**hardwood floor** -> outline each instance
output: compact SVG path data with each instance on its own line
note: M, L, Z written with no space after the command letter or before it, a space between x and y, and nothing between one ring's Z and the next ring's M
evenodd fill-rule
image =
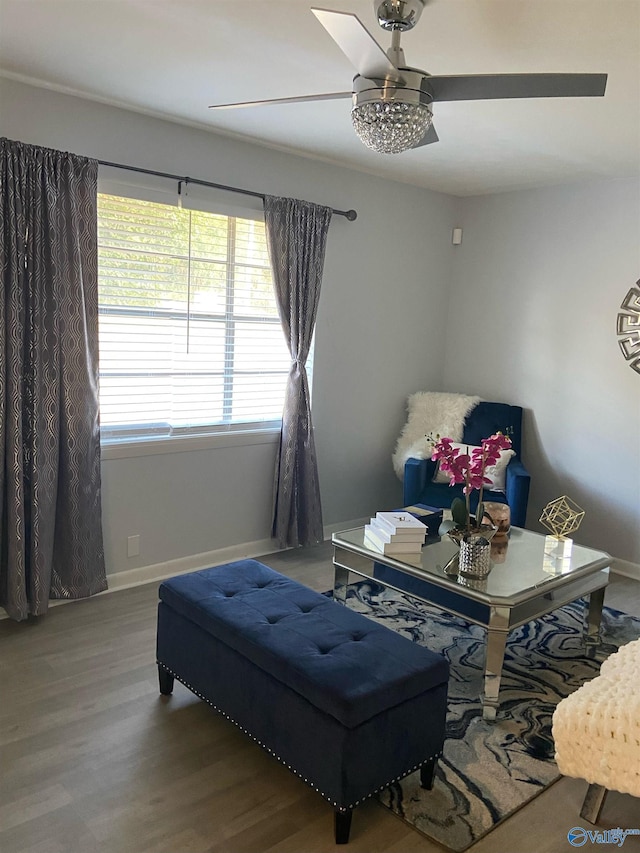
M241 853L320 853L334 849L332 811L322 798L177 682L173 697L159 696L155 663L155 632L157 585L151 584L53 608L46 617L20 624L0 621L0 852L7 853ZM578 813L587 783L563 778L473 847L471 853L555 853L572 850L566 831L582 822ZM441 849L371 800L356 809L349 847L350 853L443 853ZM332 586L330 545L270 555L263 562L319 591ZM605 805L600 828L640 828L639 800L612 792ZM604 603L640 616L640 582L613 576ZM640 836L626 839L623 850L640 852Z

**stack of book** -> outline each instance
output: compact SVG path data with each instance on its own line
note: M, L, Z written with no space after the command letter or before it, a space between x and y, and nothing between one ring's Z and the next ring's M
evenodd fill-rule
M427 533L427 526L406 511L394 511L392 512L378 512L365 527L364 543L366 547L386 555L398 555L404 557L410 555L419 555Z

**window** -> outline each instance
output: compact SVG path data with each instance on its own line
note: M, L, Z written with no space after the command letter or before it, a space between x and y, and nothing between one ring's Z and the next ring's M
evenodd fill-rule
M100 392L101 427L104 439L136 438L279 426L290 359L277 311L267 250L264 222L180 208L171 205L99 193L98 208Z

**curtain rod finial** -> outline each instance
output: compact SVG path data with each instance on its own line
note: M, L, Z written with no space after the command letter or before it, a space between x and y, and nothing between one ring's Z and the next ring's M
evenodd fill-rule
M357 217L357 213L355 210L351 209L351 210L346 211L345 215L348 221L355 221Z

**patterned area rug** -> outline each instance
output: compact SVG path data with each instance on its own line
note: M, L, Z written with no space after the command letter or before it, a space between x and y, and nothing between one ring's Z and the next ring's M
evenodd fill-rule
M640 636L640 620L605 607L602 620L602 640L597 661L585 657L582 630L584 605L577 601L513 631L509 637L500 690L500 707L495 723L483 721L479 698L482 691L486 632L480 627L432 609L410 597L370 582L361 582L350 587L348 606L378 621L414 640L446 655L451 665L446 741L433 791L421 790L417 772L378 795L381 802L417 830L457 853L466 849L559 778L551 733L551 718L558 701L598 674L599 663L623 644Z

